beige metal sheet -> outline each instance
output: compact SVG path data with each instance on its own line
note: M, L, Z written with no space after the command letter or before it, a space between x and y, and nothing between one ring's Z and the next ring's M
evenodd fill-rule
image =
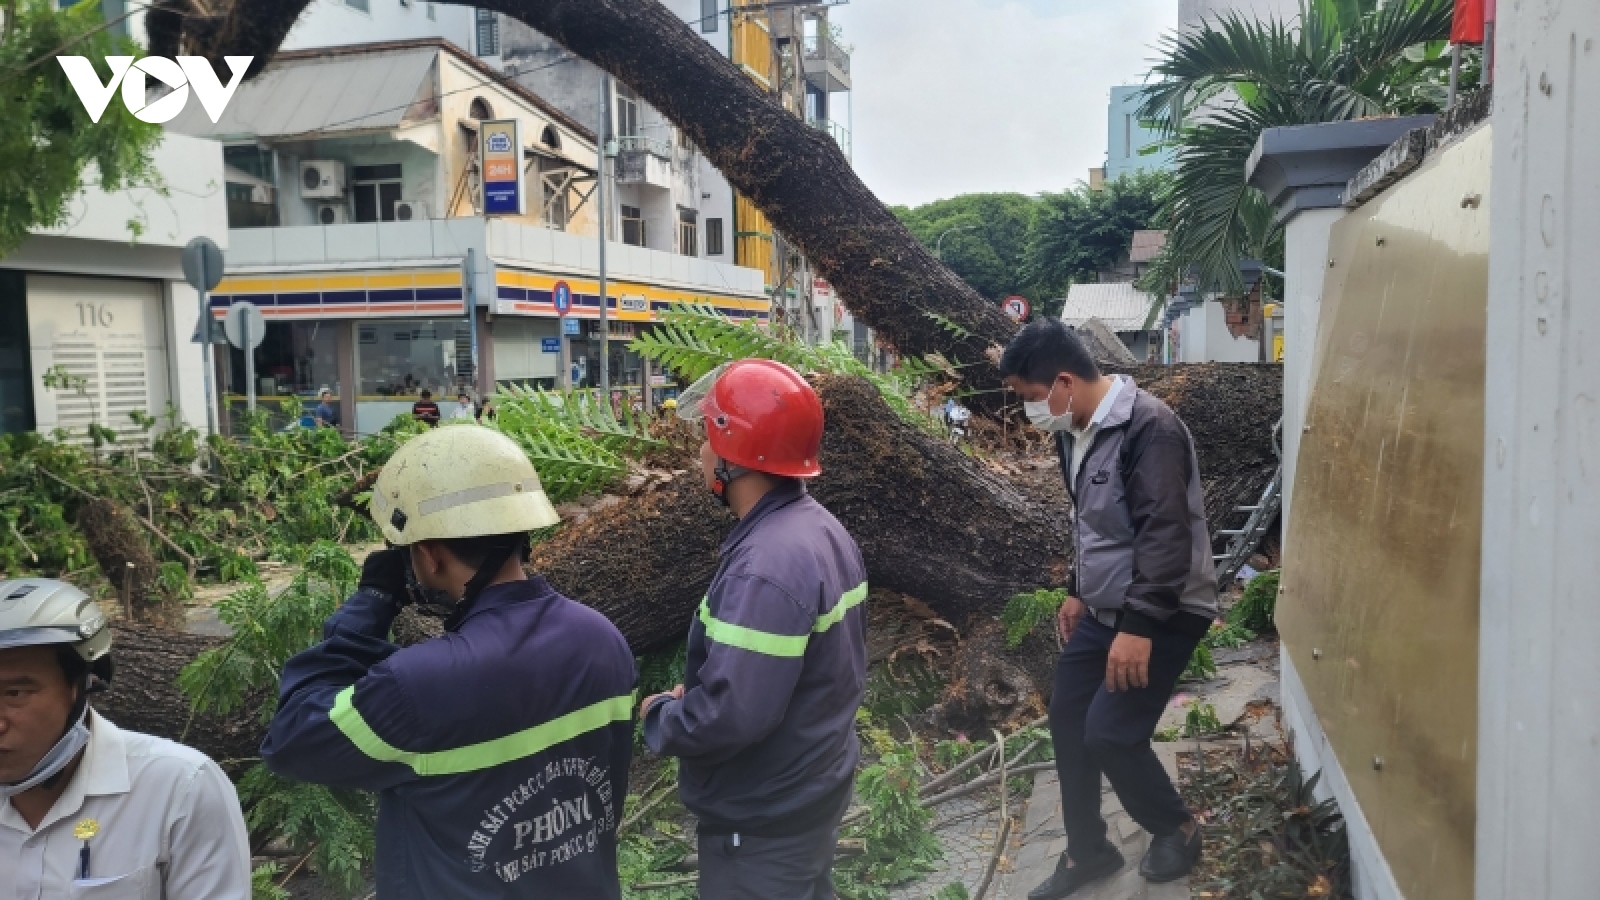
M1485 126L1426 162L1418 171L1336 224L1332 238L1317 363L1300 450L1278 618L1285 642L1320 722L1407 900L1458 900L1472 896L1475 808L1478 617L1491 131Z

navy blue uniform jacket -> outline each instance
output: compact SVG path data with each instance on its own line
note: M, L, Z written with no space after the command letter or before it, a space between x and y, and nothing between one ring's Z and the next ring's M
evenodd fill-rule
M799 833L842 813L852 786L860 749L854 727L866 680L865 622L866 570L859 549L844 527L806 492L802 482L790 479L764 496L737 525L723 544L720 565L688 634L684 698L653 703L645 718L645 741L655 752L680 757L679 785L681 801L699 819L701 831L777 835Z
M261 749L270 770L302 781L378 792L377 887L382 900L503 898L619 898L615 835L626 794L632 739L634 660L623 638L604 616L555 592L541 578L487 587L455 632L401 650L386 640L397 609L383 592L359 589L325 624L323 642L291 659L284 668L278 709Z

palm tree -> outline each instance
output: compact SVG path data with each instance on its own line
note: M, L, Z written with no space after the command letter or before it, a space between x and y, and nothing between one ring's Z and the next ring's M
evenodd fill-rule
M1243 288L1236 262L1243 256L1264 257L1282 239L1263 194L1245 184L1245 164L1262 130L1274 127L1436 111L1442 106L1453 0L1306 0L1296 24L1250 21L1232 13L1164 38L1151 76L1160 78L1144 90L1140 116L1157 124L1176 149L1176 171L1162 208L1170 229L1167 250L1147 282L1170 281L1177 272L1195 271L1204 286L1232 294Z

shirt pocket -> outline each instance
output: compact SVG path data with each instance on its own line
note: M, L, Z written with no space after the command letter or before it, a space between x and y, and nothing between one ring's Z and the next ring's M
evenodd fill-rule
M161 900L158 875L156 868L151 865L120 876L93 877L87 880L74 880L67 895L72 900Z

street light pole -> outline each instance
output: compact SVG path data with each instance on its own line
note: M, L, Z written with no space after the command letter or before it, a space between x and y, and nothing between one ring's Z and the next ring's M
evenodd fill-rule
M972 225L958 225L947 229L938 236L935 246L935 256L942 261L941 249L943 239L952 232L977 229L982 226L973 223Z

